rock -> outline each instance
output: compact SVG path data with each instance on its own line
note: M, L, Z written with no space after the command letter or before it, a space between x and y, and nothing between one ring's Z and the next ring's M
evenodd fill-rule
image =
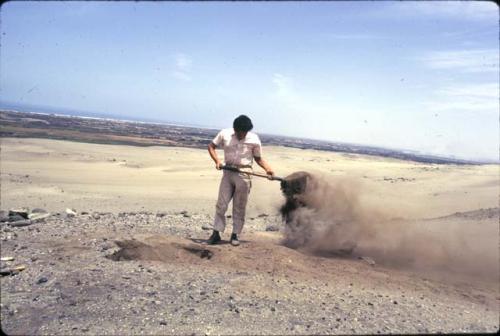
M30 214L43 214L50 213L44 209L39 208L35 208L31 210Z
M68 218L69 217L75 217L77 214L76 210L68 208L66 208L65 212Z
M280 230L279 226L275 225L268 225L265 229L265 231L272 232L276 232Z
M28 218L25 218L20 215L16 214L11 214L13 215L10 215L8 220L10 221L8 222L13 222L25 220Z
M109 243L105 243L101 245L100 251L103 252L104 252L112 248L113 246L113 245Z
M206 250L206 249L201 252L200 257L203 258L211 259L212 255L213 257L213 252L209 250Z
M366 262L370 265L373 266L376 264L374 260L372 258L368 257L362 257L364 256L358 258Z
M0 222L8 222L9 220L9 212L4 210L0 210Z
M1 257L0 260L3 261L13 261L14 259L14 257Z
M264 218L270 216L267 214L263 213L261 215L260 213L257 217L259 218L263 218L264 216Z
M6 269L2 269L0 272L1 277L2 276L11 275L19 274L18 273L26 269L26 266L24 265L20 265L18 266Z
M213 228L212 227L207 225L204 225L200 228L203 230L212 230Z
M51 214L49 213L32 213L28 215L29 219L33 222L39 222L44 220L49 217L50 217Z
M27 208L20 208L18 209L11 209L9 212L9 216L19 215L20 216L24 218L24 219L28 219L29 209Z
M13 222L9 223L10 226L15 227L19 227L28 226L32 224L31 220L27 219L25 220L20 220Z
M38 284L46 283L48 280L48 278L46 277L42 277L44 276L40 277L37 281L37 285Z

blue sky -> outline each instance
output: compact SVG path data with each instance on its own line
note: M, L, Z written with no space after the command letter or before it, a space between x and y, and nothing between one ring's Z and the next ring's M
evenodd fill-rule
M499 56L498 7L492 2L455 1L431 2L389 1L345 2L36 2L5 2L1 8L0 92L2 101L106 113L131 118L144 118L215 127L229 127L238 114L247 114L253 119L256 132L276 134L415 150L428 153L472 159L499 159Z

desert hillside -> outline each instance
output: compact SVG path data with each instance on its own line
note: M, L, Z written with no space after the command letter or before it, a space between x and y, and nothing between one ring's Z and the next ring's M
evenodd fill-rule
M319 232L323 239L317 245L292 248L283 243L288 232L278 212L284 200L277 182L254 177L241 247L232 247L227 241L231 229L225 230L223 245L209 246L202 243L210 234L220 174L215 170L206 150L175 147L142 147L92 144L55 140L2 138L0 156L2 224L0 232L2 241L1 316L2 330L9 334L337 334L492 332L498 331L498 263L499 177L497 165L436 165L377 157L278 147L264 147L264 156L280 177L299 171L308 171L318 177L325 187L324 208L314 210L307 219L313 234ZM351 254L335 250L334 240L345 233L338 230L332 240L318 229L336 220L338 203L363 219L348 224L359 229L348 238L356 240L357 246Z

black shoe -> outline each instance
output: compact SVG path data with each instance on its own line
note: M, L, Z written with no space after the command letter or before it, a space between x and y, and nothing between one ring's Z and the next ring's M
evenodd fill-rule
M219 232L214 230L212 234L207 241L207 244L212 245L216 244L221 241L221 236L220 238Z
M235 246L239 246L240 245L240 241L238 239L237 234L233 233L231 236L231 245Z

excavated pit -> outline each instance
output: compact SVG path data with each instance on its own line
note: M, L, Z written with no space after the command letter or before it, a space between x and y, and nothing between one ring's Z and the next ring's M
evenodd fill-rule
M193 258L192 257L210 260L213 256L214 252L208 249L193 245L192 246L173 243L154 243L151 245L145 243L138 240L125 240L121 241L115 241L116 245L121 249L105 257L114 261L130 261L134 260L167 262L180 261Z

